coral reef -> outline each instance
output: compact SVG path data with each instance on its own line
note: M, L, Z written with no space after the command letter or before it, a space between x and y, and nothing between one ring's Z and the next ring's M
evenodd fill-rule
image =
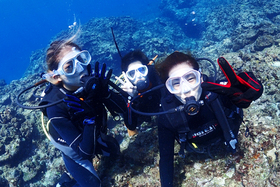
M264 92L261 98L251 104L249 108L244 110L244 122L241 126L239 137L239 147L236 154L226 154L219 147L215 151L214 158L210 159L207 155L200 155L189 153L185 159L175 155L175 186L280 186L280 163L279 159L280 131L279 119L280 109L280 36L279 32L280 18L280 0L261 1L253 0L220 1L216 0L206 1L163 0L161 4L162 12L161 16L152 20L142 21L128 17L106 18L94 18L82 26L82 33L79 41L82 48L89 50L94 60L103 63L114 69L114 74L120 75L120 59L111 34L112 26L122 55L133 49L142 49L151 59L156 55L162 57L176 50L185 51L190 50L197 57L205 57L214 60L223 55L237 72L252 71L262 82L264 86ZM45 136L41 126L41 112L37 110L26 110L17 106L15 99L20 91L41 80L40 73L45 71L45 49L39 49L31 54L29 67L26 71L23 78L13 81L7 85L4 80L0 80L0 186L20 186L27 187L52 186L66 169L65 168L59 151L54 148ZM154 186L160 186L159 173L159 154L157 142L157 131L155 118L149 123L144 123L138 128L139 134L129 139L122 120L114 121L109 115L109 134L117 138L121 146L121 154L119 158L113 159L103 157L94 159L93 163L101 178L103 186ZM38 99L33 94L33 90L24 94L21 98L22 102L27 105L38 105ZM211 73L207 65L202 61L203 72ZM69 33L64 31L57 35L54 39ZM38 89L37 94L42 91L43 87ZM178 152L179 144L174 148Z

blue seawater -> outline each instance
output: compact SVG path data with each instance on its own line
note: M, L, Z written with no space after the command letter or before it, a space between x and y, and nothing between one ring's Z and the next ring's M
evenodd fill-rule
M149 19L156 16L160 11L159 7L161 0L93 0L51 0L47 1L39 0L29 0L25 1L19 0L0 0L0 47L1 61L0 66L1 68L0 79L5 79L6 83L21 78L29 64L29 59L32 51L47 47L51 38L61 31L68 29L68 26L72 24L75 18L83 24L93 18L100 17L106 17L129 16L138 19Z

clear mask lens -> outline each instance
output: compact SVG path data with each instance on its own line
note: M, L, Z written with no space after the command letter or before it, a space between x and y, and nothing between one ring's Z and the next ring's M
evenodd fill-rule
M80 72L82 68L83 71L83 66L87 66L90 62L91 61L91 57L88 51L82 51L78 53L73 57L64 62L61 67L61 71L60 69L56 70L61 73L58 74L73 75L76 71Z
M91 59L91 57L88 51L83 51L78 55L77 54L76 58L81 65L88 65L90 63Z
M170 77L166 82L166 86L170 93L174 94L181 93L186 93L196 88L200 83L200 72L199 72L195 70L192 70L188 72L179 77Z
M131 71L127 71L127 73L126 73L128 78L130 79L134 79L136 72L136 70L129 70Z
M63 64L62 69L65 74L70 74L74 73L75 65L75 60L73 59Z
M148 70L147 66L143 65L144 66L141 66L135 69L132 69L126 72L127 77L131 80L134 80L135 79L137 75L135 74L138 74L142 76L146 76L148 74Z

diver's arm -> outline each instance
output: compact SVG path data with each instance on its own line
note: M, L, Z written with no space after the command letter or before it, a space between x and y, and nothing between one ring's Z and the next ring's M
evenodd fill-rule
M160 168L160 173L161 185L164 187L172 187L173 185L173 181L174 169L173 165L174 159L174 145L175 137L174 133L162 125L168 121L166 118L161 118L160 120L159 118L158 133L159 140L160 158L159 164Z
M242 108L246 108L250 106L251 102L256 100L257 99L262 95L263 91L263 86L261 82L257 79L253 73L254 72L244 72L237 74L225 58L221 57L218 59L218 63L224 74L227 79L227 83L225 84L218 84L214 82L208 82L206 81L201 84L202 88L206 90L214 92L220 94L225 95L231 99L231 100L237 107Z
M52 107L47 108L47 115L50 120L51 118L51 122L54 128L64 141L76 152L82 157L87 159L92 157L94 148L94 126L92 125L86 125L84 128L82 134L77 128L70 120L67 112L56 106L52 106Z
M124 98L119 94L114 92L115 91L110 90L109 92L110 92L109 96L107 98L103 98L103 102L107 108L111 111L111 110L118 113L125 113L127 109L127 105Z

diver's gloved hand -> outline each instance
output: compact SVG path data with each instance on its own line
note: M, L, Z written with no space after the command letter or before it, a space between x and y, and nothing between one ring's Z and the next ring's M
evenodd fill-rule
M109 69L107 75L105 75L106 71L106 65L107 64L103 63L102 68L100 74L99 73L99 62L96 62L95 65L95 71L94 76L99 78L99 86L98 88L100 93L103 98L108 98L110 96L110 92L108 86L109 81L112 75L112 69Z
M203 89L228 96L233 102L236 106L241 108L245 108L249 107L250 103L255 100L259 98L262 95L263 91L263 87L260 81L256 78L252 72L243 72L237 75L225 58L221 57L219 58L218 59L218 63L228 81L226 85L210 82L203 82L201 85Z
M89 105L88 104L88 103L84 101L79 98L72 95L66 94L67 97L63 99L63 100L76 116L80 116L82 115L90 117L95 113L94 109Z
M115 77L122 85L121 84L121 88L131 96L133 97L138 93L137 88L137 87L132 84L128 79L125 73L126 72L122 72L123 78L124 76L124 81L120 78L119 77Z
M94 76L83 76L80 81L83 85L83 90L84 96L86 96L88 98L94 98L97 94L98 96L98 87L100 87L99 82L99 78ZM88 97L89 96L91 97Z
M94 74L91 76L85 76L81 78L81 82L83 85L84 89L83 91L85 92L87 99L96 99L102 97L100 98L105 98L109 97L110 93L108 86L109 81L112 74L112 69L109 70L107 74L107 76L105 76L106 70L106 64L103 64L101 71L99 75L99 62L97 62L95 63L95 67Z

